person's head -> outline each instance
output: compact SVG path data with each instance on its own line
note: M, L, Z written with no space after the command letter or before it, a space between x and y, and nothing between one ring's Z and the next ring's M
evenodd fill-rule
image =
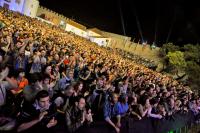
M159 99L158 98L154 98L150 100L150 104L155 107L157 107L158 103L159 103Z
M24 57L25 55L25 51L21 51L19 54L19 57Z
M37 100L39 107L40 105L40 108L47 110L49 108L50 100L49 93L45 90L41 90L41 91L37 93L36 98L36 102Z
M16 72L18 77L21 78L25 77L25 73L23 69L18 69L17 72Z
M66 53L67 50L65 48L61 48L61 51L64 53Z
M181 102L180 100L176 100L175 105L176 107L180 107L182 103Z
M54 55L54 51L50 51L50 55L53 56Z
M25 77L25 73L26 72L22 71L20 72L19 73L19 77L21 78Z
M119 99L120 103L123 103L124 104L128 102L128 96L124 94L123 94L121 95L120 95Z
M41 82L42 84L42 79L43 79L40 73L32 73L34 74L30 74L27 78L30 84L34 85L35 84L38 82Z
M116 103L118 102L119 95L117 93L114 93L110 94L110 101L115 104Z
M46 51L45 50L41 50L41 55L43 58L46 54Z
M153 95L154 88L153 88L151 84L150 86L146 88L146 90L149 95Z
M52 48L52 45L48 45L47 49L48 49L49 52Z
M56 54L55 53L54 58L57 62L59 60L59 56L60 55Z
M150 105L149 98L147 95L144 95L140 97L140 101L139 102L142 106L146 106Z
M2 63L3 59L3 57L0 53L0 63Z
M71 85L70 85L65 88L65 92L64 92L66 96L68 96L69 97L73 95L74 91L74 87Z
M79 92L82 91L83 87L83 82L78 81L80 82L76 83L76 84L74 88L77 93L79 90Z
M156 92L160 92L160 88L157 84L156 87Z
M49 75L44 75L43 80L43 84L48 85L50 83L50 79Z
M45 70L45 73L49 75L51 75L52 69L53 68L49 65L48 65Z
M101 87L104 85L104 81L103 78L100 77L99 79L98 77L97 84L100 88Z
M86 102L84 97L80 97L79 99L78 97L78 105L77 105L80 110L83 110L85 108Z
M60 68L59 70L59 65L56 65L54 68L55 71L59 72Z
M73 70L69 70L67 76L68 78L73 79L74 79L74 71Z
M165 108L163 103L159 103L161 104L158 104L158 111L162 113L163 112L165 112Z
M171 96L168 100L168 104L172 107L176 106L175 105L175 102L173 98Z
M192 98L190 101L191 105L194 107L196 107L197 103L195 98Z
M138 96L134 95L128 98L128 102L130 105L137 104L137 97Z

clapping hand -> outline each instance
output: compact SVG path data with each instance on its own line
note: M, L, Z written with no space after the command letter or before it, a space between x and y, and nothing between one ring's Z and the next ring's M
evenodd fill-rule
M49 122L47 125L47 128L50 128L56 125L57 124L57 120L55 120L54 116Z
M88 112L87 112L85 117L88 122L93 122L92 114L91 113L91 109L89 109Z

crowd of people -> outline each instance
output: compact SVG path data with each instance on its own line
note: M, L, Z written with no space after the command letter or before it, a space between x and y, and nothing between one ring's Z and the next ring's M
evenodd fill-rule
M28 17L16 12L9 11L6 9L0 8L0 21L5 24L0 30L0 124L0 131L29 132L39 132L43 131L50 132L57 132L60 130L67 132L76 132L83 131L95 123L100 121L109 126L111 130L118 133L122 131L123 125L122 120L127 117L139 120L149 117L155 119L167 119L175 113L186 113L191 110L195 115L199 115L200 102L200 98L190 90L190 88L179 83L170 77L163 75L144 66L136 63L120 54L118 50L109 50L85 39L64 31L57 27L43 23L36 19Z
M133 53L128 52L120 49L116 48L117 52L124 58L126 58L133 61L134 62L138 64L144 65L146 67L151 69L156 70L157 66L155 62L154 61L140 56Z

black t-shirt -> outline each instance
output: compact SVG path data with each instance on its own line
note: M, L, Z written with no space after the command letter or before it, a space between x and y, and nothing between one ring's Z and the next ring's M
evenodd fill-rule
M19 125L23 124L21 123L26 123L36 119L38 119L40 112L40 110L36 110L36 109L33 105L32 103L28 102L24 102L22 105L21 113L20 114L18 118L17 119L18 126ZM46 126L50 120L54 117L56 119L58 114L56 108L55 104L51 104L48 110L47 109L48 114L44 116L45 117L41 120L42 121L38 123L32 127L24 131L24 132L33 133L44 131L48 131L49 132L50 128L49 130Z

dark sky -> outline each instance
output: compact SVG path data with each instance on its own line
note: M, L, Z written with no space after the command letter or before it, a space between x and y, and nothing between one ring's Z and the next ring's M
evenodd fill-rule
M100 29L119 34L124 34L123 29L122 23L120 15L120 6L122 13L123 17L123 21L126 35L136 39L135 43L139 40L143 40L149 43L156 41L157 44L161 44L167 42L172 42L179 45L189 43L195 44L200 42L200 7L197 3L197 0L78 0L40 0L40 4L69 18L73 18L78 22L88 27L96 27Z

